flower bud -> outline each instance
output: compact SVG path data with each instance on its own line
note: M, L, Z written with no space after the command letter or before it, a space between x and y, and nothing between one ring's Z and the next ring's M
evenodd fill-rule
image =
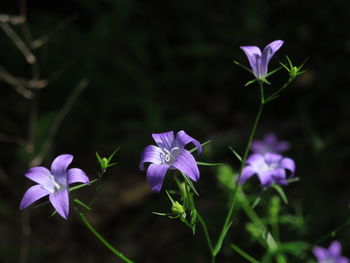
M108 167L108 161L104 156L101 160L100 164L102 169L107 169Z
M184 207L177 201L173 202L172 208L172 212L177 215L184 217L186 217L186 215Z
M292 68L291 66L290 75L290 76L294 78L295 77L298 75L299 71L298 67L294 66Z

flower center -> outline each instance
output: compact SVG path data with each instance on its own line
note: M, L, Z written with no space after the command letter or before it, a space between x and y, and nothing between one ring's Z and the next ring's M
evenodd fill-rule
M180 148L178 147L173 147L170 151L166 148L164 148L162 149L161 158L162 162L170 165L174 162L176 158L179 154L180 152Z
M57 192L63 189L65 189L65 187L62 183L57 181L53 175L50 175L49 179L49 183L46 185L42 185L44 189L48 190L52 194Z

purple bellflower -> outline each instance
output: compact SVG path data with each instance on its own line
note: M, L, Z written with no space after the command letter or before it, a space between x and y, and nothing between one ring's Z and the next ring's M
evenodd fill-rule
M254 75L257 79L264 79L266 76L268 72L268 65L270 61L273 56L283 44L284 42L281 40L276 40L267 45L261 53L261 51L259 47L255 46L242 46L240 47L245 53L249 61L252 71Z
M321 247L314 247L313 252L318 261L318 263L348 263L350 262L348 258L341 256L341 244L337 241L333 241L330 245L328 249Z
M264 154L267 152L278 153L278 154L286 151L290 148L290 144L286 141L278 141L276 135L272 133L269 133L264 136L262 140L255 140L252 142L251 149L254 153Z
M60 215L65 219L67 219L69 211L69 184L80 182L81 183L89 183L89 179L81 169L75 168L67 169L73 159L73 156L69 154L62 154L55 158L51 166L51 171L46 168L41 166L30 168L28 172L24 176L37 183L36 185L30 187L25 193L20 204L20 209L24 209L39 199L49 194L49 200L58 213Z
M151 134L158 146L150 145L146 147L142 153L141 160L139 167L141 170L145 170L144 163L151 163L147 170L147 179L153 191L158 192L161 190L165 175L168 169L177 169L194 181L198 180L200 175L196 161L193 156L185 147L189 143L193 143L197 149L198 154L202 153L202 148L199 142L181 130L175 136L173 131L162 133Z
M275 153L265 153L264 155L258 154L253 154L249 156L246 162L247 165L243 168L242 173L240 180L241 184L255 174L257 175L263 187L267 187L274 183L281 185L287 185L287 174L286 170L288 170L290 173L289 177L293 176L295 171L295 164L293 160L289 158L284 158L280 155Z

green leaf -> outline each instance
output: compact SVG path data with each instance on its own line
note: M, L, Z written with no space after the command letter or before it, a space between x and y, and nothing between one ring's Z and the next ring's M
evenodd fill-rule
M270 232L267 232L266 235L265 240L268 247L271 251L275 251L278 247L278 245L273 237Z
M96 150L96 157L100 165L101 165L102 161L102 159Z
M232 148L234 147L229 146L229 148L239 161L242 162L242 157Z
M227 226L222 232L222 233L219 238L213 251L213 255L217 255L221 249L223 242L227 234L227 233L231 226L233 222L232 220Z
M245 252L237 246L235 244L231 244L231 248L235 251L245 259L250 262L253 263L260 263L260 262Z
M86 210L91 211L92 210L88 205L76 198L73 200L73 201L78 204L85 208Z
M176 203L175 202L167 190L166 189L166 193L172 204Z
M151 213L156 215L163 216L167 216L170 214L168 213L163 213L157 212L153 212Z
M272 184L274 185L271 185L273 189L275 189L277 193L278 193L285 204L288 204L288 200L286 195L284 191L281 186L277 184Z
M260 196L256 198L252 206L253 209L259 204L262 198Z
M310 248L310 244L309 244L305 242L299 241L293 241L295 242L291 242L280 244L279 249L280 251L285 252L296 255L298 255L302 252L307 250Z
M223 164L221 163L211 163L201 162L197 162L196 161L197 165L208 166L219 166Z
M254 79L252 80L251 80L246 83L245 84L244 86L246 87L254 83L260 79Z
M212 141L210 140L207 141L201 144L202 147L210 143ZM196 150L198 149L195 147L194 147L188 151L191 153L192 153Z
M117 147L110 156L109 156L107 160L108 160L108 164L114 156L120 149L120 147Z
M185 181L196 195L199 196L199 195L192 182L191 179L190 179L180 171L180 172L182 175Z
M91 182L90 180L90 183L84 184L85 183L77 185L70 188L69 190L70 192L73 191L77 190L84 187L88 186L96 182L97 181L98 181L97 177L95 180L94 178Z
M246 70L252 74L253 74L253 71L249 68L241 64L237 61L233 60L234 63L242 68Z

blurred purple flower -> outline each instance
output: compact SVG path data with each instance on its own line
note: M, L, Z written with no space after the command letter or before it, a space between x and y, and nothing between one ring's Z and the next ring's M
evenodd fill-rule
M251 146L251 150L255 153L263 154L268 152L277 153L281 153L286 151L290 148L290 144L286 141L278 141L276 135L272 133L267 133L263 138L263 140L255 140L253 141Z
M262 53L260 49L260 48L256 46L242 46L240 47L245 53L248 59L254 75L257 79L264 79L268 72L268 65L270 61L273 56L283 44L284 42L281 40L276 40L267 45L264 49Z
M341 256L341 244L337 241L333 241L330 245L328 249L320 247L314 247L313 252L318 261L318 263L349 263L349 259L345 257Z
M147 179L153 191L159 192L162 186L163 180L168 169L177 169L194 181L198 180L200 175L196 161L190 152L184 148L188 143L192 143L196 146L198 154L202 153L202 148L199 142L187 134L182 130L177 133L176 138L173 131L163 133L151 134L158 146L150 145L146 147L142 153L139 169L144 170L144 163L151 162L147 170Z
M89 180L85 173L80 169L74 168L67 170L68 166L73 161L73 156L69 154L62 154L55 158L51 166L51 171L44 167L39 166L31 168L25 175L27 178L39 184L30 187L25 193L20 204L20 209L24 209L39 199L49 194L49 200L58 213L65 219L67 219L69 211L69 184L80 182L83 183L89 183Z
M255 174L257 175L263 187L267 187L274 183L281 185L287 185L287 174L286 170L288 170L290 173L289 177L293 176L295 171L295 164L293 160L289 158L284 158L280 155L275 153L265 153L264 155L258 154L253 154L249 156L246 162L247 165L243 168L241 177L240 182L242 184L248 179Z

